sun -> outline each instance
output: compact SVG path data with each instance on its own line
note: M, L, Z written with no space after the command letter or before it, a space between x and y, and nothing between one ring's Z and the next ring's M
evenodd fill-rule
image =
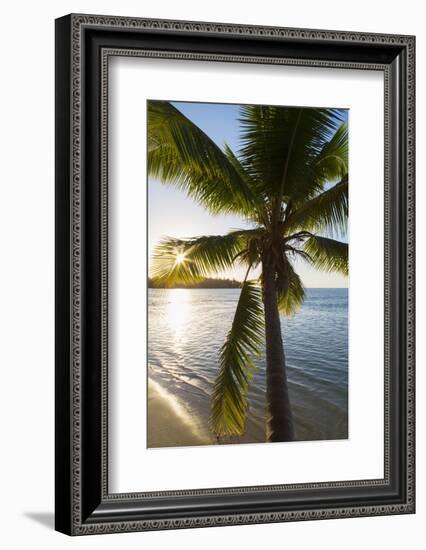
M180 264L184 263L185 259L185 254L181 253L179 253L176 255L175 262L176 264Z

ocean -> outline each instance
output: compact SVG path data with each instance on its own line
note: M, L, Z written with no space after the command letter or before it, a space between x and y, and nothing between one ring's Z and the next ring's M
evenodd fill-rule
M214 442L208 428L211 389L219 367L219 351L232 322L240 291L239 289L148 289L148 375L179 408L200 433L204 433L206 443ZM344 439L348 438L348 289L316 289L306 289L305 301L298 313L291 319L281 317L282 331L288 374L290 397L295 423L296 441ZM255 361L257 366L251 385L247 423L247 432L242 438L232 438L220 443L255 442L265 441L265 356Z

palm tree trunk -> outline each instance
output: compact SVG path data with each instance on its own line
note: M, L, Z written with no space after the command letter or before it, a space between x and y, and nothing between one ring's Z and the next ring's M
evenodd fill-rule
M267 440L271 442L290 441L294 440L294 429L288 390L285 360L278 307L277 294L274 268L267 262L263 262L263 295L265 314L266 360L266 380L267 390L266 394L267 404Z

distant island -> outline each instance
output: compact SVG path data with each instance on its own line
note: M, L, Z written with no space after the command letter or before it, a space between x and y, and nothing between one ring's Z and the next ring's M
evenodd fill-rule
M148 288L176 288L199 289L220 289L237 288L241 288L242 284L240 281L232 280L228 279L206 278L201 281L197 283L185 284L178 284L166 287L166 285L155 285L150 277L148 279Z

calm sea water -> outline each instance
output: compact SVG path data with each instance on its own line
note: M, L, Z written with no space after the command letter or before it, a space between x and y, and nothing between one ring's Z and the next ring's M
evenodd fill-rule
M231 325L239 295L240 289L149 289L148 355L149 361L149 377L162 386L179 404L200 430L208 434L208 419L212 385L217 373L219 350ZM307 289L307 295L301 310L291 319L281 318L290 390L290 397L295 418L297 440L343 439L348 437L348 289ZM257 367L251 386L247 427L243 442L265 441L265 359L257 360Z

